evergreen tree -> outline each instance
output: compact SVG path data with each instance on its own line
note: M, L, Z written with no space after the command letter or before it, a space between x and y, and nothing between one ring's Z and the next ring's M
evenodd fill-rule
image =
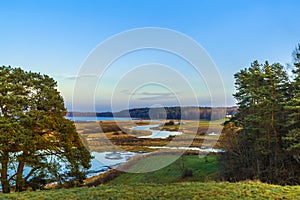
M239 73L235 74L237 92L233 95L238 100L239 109L234 121L233 121L237 127L229 137L232 145L227 149L226 158L231 160L229 164L239 166L242 170L240 174L229 170L223 170L229 174L225 176L238 180L249 178L276 183L280 183L284 178L280 170L287 158L285 157L282 139L287 133L284 126L287 114L284 108L286 104L291 98L288 94L289 86L289 80L287 75L280 64L276 63L271 65L267 62L262 65L255 60L248 69L241 70ZM236 167L229 166L229 169L237 169Z
M294 76L294 80L292 84L292 90L293 98L289 103L287 107L287 108L290 112L288 120L288 125L289 131L288 135L284 138L287 146L286 149L293 157L298 163L300 166L300 44L298 44L298 45L293 53L295 70L293 70Z
M75 178L75 180L82 181L84 177L84 169L90 168L90 155L83 145L75 128L74 123L64 118L66 111L63 100L56 88L57 86L56 82L49 76L31 72L26 72L19 68L14 68L2 66L0 69L0 144L1 179L2 189L4 193L10 192L10 185L11 181L15 181L16 191L21 191L30 185L30 181L35 180L50 179L61 182L65 180L66 176ZM64 165L67 170L67 174L60 174L59 171ZM15 170L15 174L8 175L9 169L13 167ZM24 169L25 165L31 170L25 174Z

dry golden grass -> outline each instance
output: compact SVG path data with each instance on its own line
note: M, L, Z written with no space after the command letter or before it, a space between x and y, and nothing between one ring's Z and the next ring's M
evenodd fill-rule
M85 145L92 151L143 151L150 152L155 150L148 148L150 146L163 146L170 145L168 146L187 147L189 146L194 147L219 147L218 140L219 136L210 136L206 135L207 131L212 132L220 132L221 128L222 128L221 121L210 122L206 121L187 121L183 124L179 125L164 126L158 127L156 129L172 131L179 131L185 133L175 137L171 137L164 139L139 138L139 136L143 136L151 134L151 131L135 130L130 129L134 126L143 125L148 125L151 123L138 120L131 121L122 121L78 122L76 124L77 131L80 133Z

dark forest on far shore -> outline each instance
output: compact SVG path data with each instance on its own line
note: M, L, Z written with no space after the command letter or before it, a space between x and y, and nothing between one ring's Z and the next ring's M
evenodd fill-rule
M67 115L69 117L121 117L127 117L143 119L176 119L178 120L183 119L190 120L188 119L201 120L215 120L222 119L226 116L233 116L237 113L238 107L232 106L234 107L218 107L214 108L210 107L182 107L176 106L178 107L168 107L146 108L135 108L127 110L123 110L119 112L78 112L68 112Z

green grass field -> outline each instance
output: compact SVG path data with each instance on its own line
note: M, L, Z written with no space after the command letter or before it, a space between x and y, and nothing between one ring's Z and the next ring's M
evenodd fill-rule
M93 199L97 200L104 199L195 199L193 200L200 199L299 199L300 190L300 186L279 186L254 182L245 182L235 183L219 182L221 183L211 182L204 183L196 182L190 182L186 183L160 184L127 184L115 186L109 185L105 185L92 188L85 188L64 189L44 191L29 192L6 194L1 194L0 199L15 200L70 200L68 199L76 200Z
M218 170L216 160L216 156L207 156L207 159L201 158L197 155L193 155L189 156L183 156L178 159L174 162L167 166L161 169L152 172L144 173L127 173L120 176L110 182L109 185L131 184L150 183L171 183L187 181L202 181L214 180L218 175ZM176 156L168 155L159 155L147 157L138 162L134 165L130 167L129 171L135 171L133 172L144 171L149 171L149 169L153 169L160 168L161 164L172 160L177 158ZM188 169L192 170L193 176L182 177L184 169Z
M207 157L207 160L196 155L189 155L180 158L168 166L154 172L142 173L129 173L121 175L107 184L89 188L85 187L68 189L55 189L42 191L5 194L0 194L0 199L15 200L58 200L62 199L65 200L72 199L76 200L89 199L180 199L299 199L300 191L300 186L280 186L265 184L258 182L241 182L237 183L217 182L212 181L218 174L216 156L211 155ZM158 155L154 157L151 156L136 162L136 163L129 167L134 170L148 170L144 167L156 167L161 161L166 160L166 155ZM182 177L182 173L184 168L192 169L193 176ZM169 155L169 159L172 159L172 155Z
M274 199L299 199L300 191L300 186L281 186L268 184L264 184L259 182L242 182L234 183L209 181L214 179L217 175L217 168L216 157L211 155L207 157L208 163L204 158L200 158L196 155L191 156L185 156L179 159L170 165L159 170L152 172L140 174L124 174L115 179L108 184L90 188L86 187L67 189L56 189L32 192L28 192L5 194L0 194L0 199L9 200L67 200L71 199L78 200L91 199L89 200L112 199L185 199ZM145 166L145 164L155 165L157 164L152 162L153 156L148 159L143 159L132 166L132 168L139 168ZM182 178L183 162L185 168L193 169L193 176ZM155 159L164 159L165 155L160 157L155 157Z

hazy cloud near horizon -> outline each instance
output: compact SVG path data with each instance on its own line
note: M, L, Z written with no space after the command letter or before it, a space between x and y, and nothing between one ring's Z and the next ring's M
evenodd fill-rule
M100 76L96 74L83 74L79 75L54 75L54 77L60 78L64 79L73 80L84 78L99 78Z
M132 95L138 100L147 101L159 101L163 100L170 99L176 100L177 98L176 99L176 94L174 94L167 92L164 93L160 92L161 93L157 92L144 92L140 93L136 93Z

